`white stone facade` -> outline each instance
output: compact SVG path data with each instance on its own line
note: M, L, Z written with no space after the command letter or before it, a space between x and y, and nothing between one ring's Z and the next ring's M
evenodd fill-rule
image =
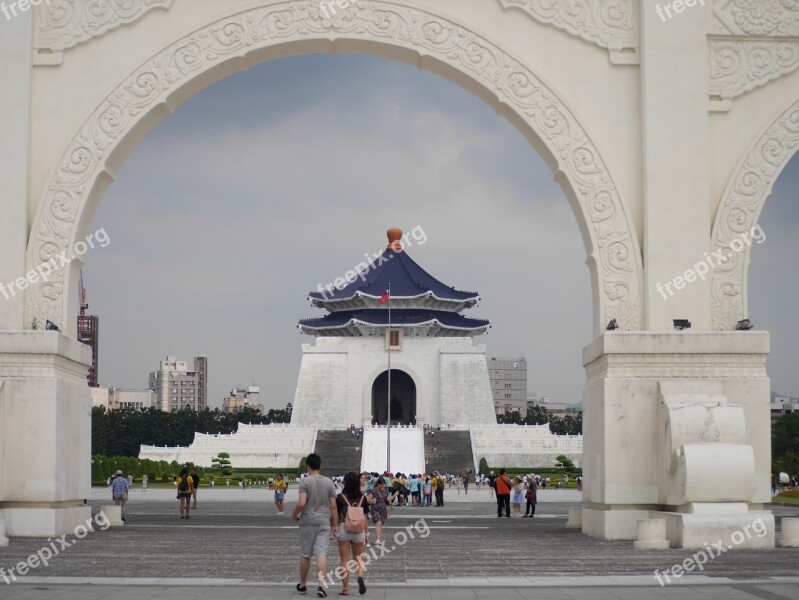
M416 424L468 429L472 424L496 422L486 364L484 345L473 345L471 338L423 337L404 336L401 350L392 350L391 368L404 371L412 378L416 386ZM344 429L354 424L358 427L372 424L372 386L376 378L387 369L386 343L384 337L318 337L315 345L305 344L293 408L292 425L320 427L326 429Z
M212 459L222 452L229 452L231 464L236 468L265 468L269 467L295 469L299 466L301 459L313 451L316 439L316 428L274 424L264 425L254 425L239 423L237 432L232 434L212 434L196 433L193 443L187 447L175 447L141 446L139 458L152 460L183 463L190 462L203 467L211 467Z
M548 424L541 425L500 425L489 427L478 426L470 428L475 469L479 468L480 459L484 457L490 467L555 467L558 455L565 455L578 467L582 467L583 457L583 435L566 436L556 435L551 432Z

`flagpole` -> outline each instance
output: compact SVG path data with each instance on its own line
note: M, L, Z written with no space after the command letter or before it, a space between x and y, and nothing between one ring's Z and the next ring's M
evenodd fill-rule
M390 460L390 446L391 408L391 285L389 282L388 289L388 387L388 401L387 424L387 471L391 473Z

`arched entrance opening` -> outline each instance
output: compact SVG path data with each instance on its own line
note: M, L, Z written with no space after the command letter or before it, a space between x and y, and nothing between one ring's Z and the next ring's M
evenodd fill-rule
M74 246L87 232L106 189L129 154L155 125L198 91L231 74L258 63L304 53L343 52L367 54L408 62L443 76L477 95L513 123L540 153L556 175L575 214L586 249L592 282L594 329L598 334L612 318L625 330L641 327L641 256L632 220L599 150L577 114L529 68L482 35L431 11L380 0L355 7L346 22L320 20L317 13L303 11L294 3L282 2L224 13L170 43L126 75L84 121L51 173L29 231L28 260L32 267ZM27 287L25 320L37 326L48 321L61 328L67 337L75 337L79 260L48 280ZM391 421L411 424L416 412L414 383L412 402L398 398L394 409L386 409L384 423L392 411L402 417ZM69 411L78 432L88 424L77 402ZM89 455L85 437L69 451L70 457ZM59 497L77 502L84 497L79 490ZM81 473L76 488L89 481ZM83 393L76 384L74 397Z
M391 425L399 424L406 425L416 424L416 385L412 377L404 371L397 369L391 369ZM384 426L387 422L386 416L388 405L388 371L386 370L375 379L372 386L372 423Z
M632 220L600 152L578 117L536 74L492 41L436 13L400 3L378 2L351 7L346 21L325 19L317 8L308 11L291 2L279 2L221 15L165 47L126 76L86 120L68 146L49 180L34 218L28 249L28 260L31 268L71 247L86 234L105 191L129 153L154 126L192 96L209 85L254 64L295 55L318 52L352 52L405 61L448 78L486 101L518 128L553 169L576 217L585 246L592 283L594 334L600 334L612 318L624 329L635 330L641 327L642 259ZM76 335L77 293L80 266L77 261L45 282L33 283L26 291L26 321L53 322L72 338Z

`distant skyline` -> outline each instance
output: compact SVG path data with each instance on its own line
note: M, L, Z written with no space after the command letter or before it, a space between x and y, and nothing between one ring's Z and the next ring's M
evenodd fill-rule
M465 314L490 320L493 328L474 342L487 345L487 356L528 358L528 390L566 404L580 403L585 379L580 350L592 339L590 279L576 219L549 168L517 130L476 97L444 79L401 63L355 55L307 55L259 65L222 81L197 95L151 132L126 161L98 210L92 228L105 227L112 244L88 253L84 273L91 313L100 315L100 385L146 389L148 376L168 354L187 361L200 354L208 355L209 407L221 407L223 397L233 386L259 384L264 408L281 408L294 400L302 344L314 341L296 329L298 319L324 315L307 302L307 293L339 276L386 243L385 229L422 227L427 239L407 250L429 273L456 288L479 291L483 301ZM760 220L768 241L755 247L750 275L750 317L757 328L771 330L772 350L768 365L774 391L799 396L799 380L793 351L799 328L791 300L798 297L799 160L795 158L780 178Z

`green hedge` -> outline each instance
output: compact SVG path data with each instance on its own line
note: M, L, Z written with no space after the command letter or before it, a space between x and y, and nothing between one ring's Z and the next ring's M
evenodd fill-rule
M572 479L577 476L582 474L582 468L577 468L570 470L565 470L561 468L541 467L504 467L508 475L527 475L531 473L539 475L548 476L553 479L556 477L561 480L563 475L568 475ZM493 470L495 474L498 474L501 468L499 467L493 467L489 470Z

